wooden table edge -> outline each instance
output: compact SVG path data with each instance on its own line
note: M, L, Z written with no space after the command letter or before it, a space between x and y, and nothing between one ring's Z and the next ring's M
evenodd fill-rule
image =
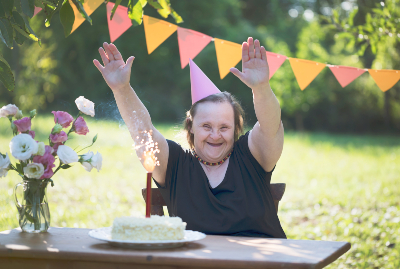
M345 242L346 244L341 247L336 251L335 250L334 254L318 263L315 268L322 268L328 265L333 263L335 261L345 253L351 248L351 243L347 242ZM340 241L343 242L345 241Z

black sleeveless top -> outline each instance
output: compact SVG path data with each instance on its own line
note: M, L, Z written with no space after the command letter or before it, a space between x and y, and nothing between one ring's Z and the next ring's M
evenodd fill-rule
M165 186L161 186L155 181L166 203L170 216L179 216L187 225L186 229L203 232L207 234L264 237L287 238L280 224L274 204L270 188L271 175L274 169L270 172L266 172L252 155L248 146L248 139L249 131L235 142L233 152L229 159L228 167L223 181L216 187L212 188L200 163L193 155L191 151L183 149L180 145L168 139L169 155L166 175Z

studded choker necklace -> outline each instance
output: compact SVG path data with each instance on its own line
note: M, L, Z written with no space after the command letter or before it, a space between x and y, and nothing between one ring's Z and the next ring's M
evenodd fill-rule
M194 150L192 150L193 154L198 160L199 161L204 164L209 166L213 166L220 165L226 161L231 155L233 151L232 151L224 158L220 161L218 162L213 163L207 162L203 160L198 156Z

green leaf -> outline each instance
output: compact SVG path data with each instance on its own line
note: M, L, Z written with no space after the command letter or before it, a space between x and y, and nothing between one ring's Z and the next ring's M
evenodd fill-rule
M38 41L39 46L41 46L41 41L38 37L34 32L32 28L30 26L29 22L28 17L23 14L22 15L22 19L24 20L25 24L25 25L27 28L30 34L31 34L35 37L37 38L37 43Z
M14 4L14 0L1 0L0 3L0 17L5 17L7 15L11 16Z
M21 34L25 37L30 39L34 41L39 41L39 39L34 35L27 31L17 24L13 23L12 22L12 27Z
M22 165L20 163L16 163L16 166L17 172L23 175L24 174L23 171Z
M98 137L98 134L96 134L92 141L92 143L93 145L96 141Z
M9 20L4 18L1 18L0 21L0 34L3 41L8 47L12 49L13 47L13 30L11 24Z
M60 10L64 1L65 0L58 0L58 1L57 5L54 5L54 6L47 3L46 4L44 10L45 15L46 13L46 17L45 26L48 27L50 26L50 23L53 15L59 10Z
M7 62L1 57L3 60L0 61L0 80L9 91L13 91L15 87L15 83L13 74Z
M35 4L36 7L40 7L40 8L44 9L45 6L44 5L42 1L40 0L35 0L34 4Z
M76 0L72 0L72 1L80 12L83 17L92 25L92 20L87 14L83 7L82 3L80 1Z
M122 0L116 0L115 4L111 12L110 20L112 20L113 17L117 8L120 4Z
M353 26L354 24L354 18L355 16L358 12L358 8L355 8L350 12L349 17L349 23L348 21L349 26Z
M65 164L60 167L63 169L67 169L71 167L73 167L67 164Z
M63 26L64 30L65 37L66 37L71 33L75 18L74 12L68 0L63 5L60 11L60 20Z
M34 4L35 0L20 0L21 2L21 4L22 12L29 17L32 18L34 13L35 6Z
M8 63L4 58L2 54L0 52L0 61L4 62L8 67L10 67Z
M132 21L132 23L134 26L139 25L142 23L143 12L142 3L138 0L129 0L128 7L128 15L129 17Z
M175 10L171 8L171 14L173 18L174 18L176 23L182 23L183 21L182 17L178 14L177 13Z
M23 19L19 13L15 11L13 11L13 18L12 16L13 23L17 24L18 25L25 31L27 31L24 20ZM20 45L22 45L23 44L25 40L25 36L14 29L14 40Z
M150 4L149 5L156 9L160 9L164 8L156 1L158 0L148 0L146 1Z

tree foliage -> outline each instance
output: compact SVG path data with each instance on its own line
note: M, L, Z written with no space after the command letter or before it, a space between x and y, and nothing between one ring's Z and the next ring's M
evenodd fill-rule
M0 37L3 42L8 48L13 49L15 41L18 45L22 45L27 38L37 42L41 45L41 41L32 29L30 25L30 20L34 15L35 7L42 8L46 17L44 26L49 27L52 19L55 14L59 12L60 21L63 26L65 37L70 34L75 20L75 15L71 3L75 6L82 16L92 25L92 20L86 12L83 6L84 0L0 0ZM128 14L134 25L142 24L143 10L147 3L158 11L161 16L165 18L171 15L177 23L183 22L182 18L172 8L169 0L129 0L128 7ZM15 81L14 76L8 63L0 52L0 80L9 91L13 91L15 87ZM115 12L122 0L117 0L111 14L111 20Z

